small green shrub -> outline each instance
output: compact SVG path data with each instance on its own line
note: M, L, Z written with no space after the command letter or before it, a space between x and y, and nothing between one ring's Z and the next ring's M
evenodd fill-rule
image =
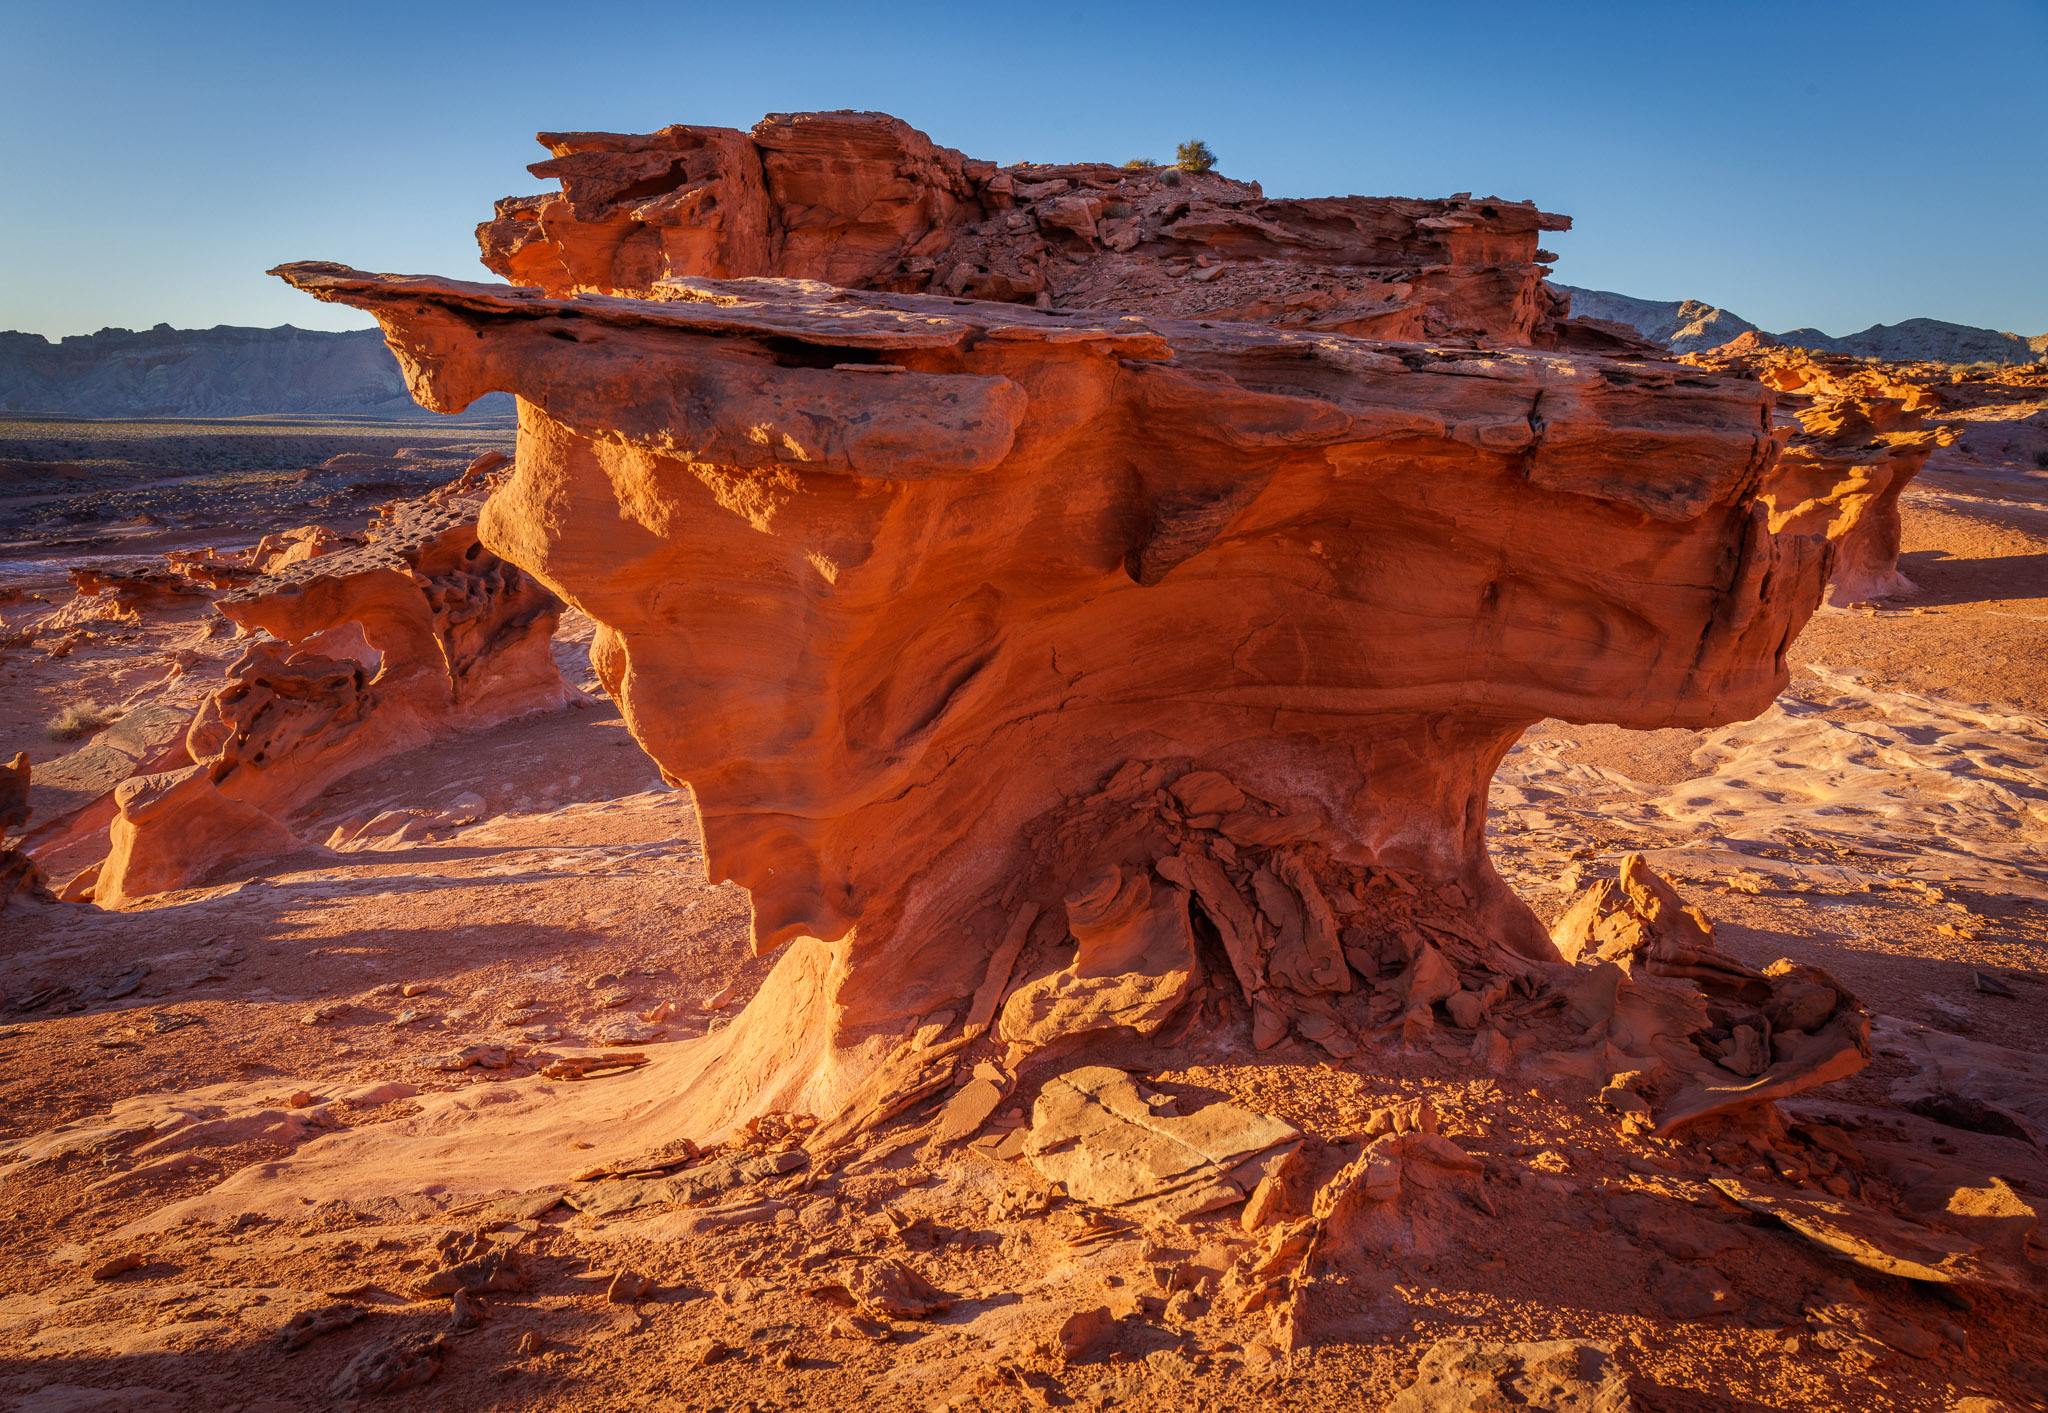
M1216 156L1204 141L1196 139L1179 143L1176 150L1176 165L1181 171L1198 174L1212 171L1216 161Z
M1176 168L1168 168L1161 174L1161 180L1164 185L1170 187L1177 187L1181 185L1182 179L1182 173Z
M1159 163L1148 157L1136 157L1125 161L1121 164L1124 169L1138 169L1156 167Z
M1113 202L1104 208L1104 217L1113 220L1123 219L1131 215L1132 209L1127 202Z
M68 704L45 724L45 734L48 739L58 742L70 742L95 733L118 719L119 712L111 707L88 700Z

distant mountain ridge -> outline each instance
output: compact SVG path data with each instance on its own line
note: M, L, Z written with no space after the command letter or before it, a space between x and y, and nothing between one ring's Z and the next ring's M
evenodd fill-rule
M344 414L397 419L434 417L411 401L397 362L377 330L335 332L304 330L288 325L270 329L229 326L183 331L161 324L142 332L114 328L52 342L36 333L0 332L0 411L96 417L229 417L274 414ZM511 412L510 397L491 393L471 410L483 415Z
M1879 325L1839 338L1808 327L1770 335L1781 343L1808 349L1896 361L1985 362L2028 363L2048 352L2048 333L2031 337L1918 317L1893 325ZM1572 297L1572 313L1629 325L1645 337L1665 342L1677 353L1696 352L1714 348L1759 327L1725 310L1697 301L1651 301L1610 292L1557 285Z

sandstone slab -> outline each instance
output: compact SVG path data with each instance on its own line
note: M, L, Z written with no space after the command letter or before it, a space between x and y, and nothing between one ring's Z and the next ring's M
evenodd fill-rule
M1282 1121L1224 1102L1209 1103L1182 1117L1142 1094L1135 1082L1121 1070L1092 1066L1074 1070L1047 1083L1035 1103L1025 1151L1032 1164L1050 1180L1063 1183L1074 1198L1098 1206L1135 1206L1180 1220L1245 1199L1267 1174L1279 1168L1302 1140L1300 1132Z

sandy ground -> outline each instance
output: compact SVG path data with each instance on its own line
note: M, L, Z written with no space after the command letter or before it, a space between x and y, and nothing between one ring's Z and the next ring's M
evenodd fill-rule
M1477 1071L1459 1053L1372 1048L1340 1066L1294 1042L1257 1054L1233 1026L1199 1026L1133 1063L1182 1109L1225 1096L1339 1145L1381 1107L1429 1098L1453 1141L1480 1157L1485 1198L1427 1250L1384 1265L1324 1338L1288 1357L1275 1347L1265 1310L1240 1314L1217 1278L1251 1243L1236 1211L1091 1235L1099 1215L1053 1193L1029 1164L974 1147L931 1153L916 1109L850 1164L756 1181L712 1200L787 1204L746 1225L690 1234L668 1214L593 1214L466 1199L411 1204L327 1198L300 1212L165 1223L155 1215L306 1145L532 1094L549 1056L600 1053L607 1026L649 1026L650 1071L584 1086L640 1083L743 1005L774 960L747 956L745 895L706 879L688 791L666 787L602 698L380 762L333 787L293 825L323 841L392 810L432 813L464 793L484 798L477 822L397 839L403 821L122 911L18 900L0 919L0 1146L28 1155L0 1171L0 1408L23 1411L324 1409L344 1365L388 1340L450 1329L449 1299L414 1297L418 1278L482 1244L520 1253L527 1289L493 1294L481 1327L449 1335L438 1378L362 1405L446 1409L1380 1408L1439 1338L1606 1340L1645 1410L1946 1409L1970 1393L2048 1407L2048 1317L2036 1291L1964 1298L1834 1260L1778 1223L1734 1211L1704 1181L1716 1173L1776 1182L1792 1152L1818 1172L1831 1163L1795 1138L1764 1146L1641 1137L1570 1081ZM1884 1020L1869 1070L1793 1103L1791 1117L1853 1134L1867 1193L1913 1159L2001 1175L2029 1201L2048 1196L2048 1166L2025 1140L1936 1123L1899 1105L1928 1032L2048 1055L2048 491L2021 467L1936 464L1906 503L1906 567L1923 592L1880 610L1824 613L1795 645L1796 681L1765 718L1715 731L1644 732L1548 721L1530 730L1497 777L1490 829L1501 872L1550 920L1582 885L1638 849L1713 917L1724 948L1756 966L1784 956L1828 967ZM55 754L39 727L62 703L192 701L239 646L200 612L97 627L64 658L35 645L0 650L0 753ZM902 1259L951 1299L946 1311L857 1333L825 1287L845 1260ZM1846 1278L1876 1310L1935 1334L1932 1349L1833 1348L1815 1308ZM1651 1197L1717 1225L1728 1245L1709 1262L1682 1255L1630 1213ZM293 1315L346 1301L364 1316L290 1353L279 1343ZM1062 1322L1100 1304L1123 1316L1103 1348L1062 1355ZM588 623L568 623L557 653L572 681L587 681ZM501 1048L503 1068L443 1070L424 1064L473 1046ZM1710 1314L1688 1307L1672 1283L1711 1278L1723 1291ZM734 1139L734 1154L798 1144L802 1129ZM606 1297L620 1270L652 1278L641 1299ZM993 1122L1030 1110L1030 1074ZM5 581L61 598L47 570ZM105 1117L125 1102L129 1132L109 1137ZM0 604L0 624L45 610ZM98 1139L51 1144L65 1124Z

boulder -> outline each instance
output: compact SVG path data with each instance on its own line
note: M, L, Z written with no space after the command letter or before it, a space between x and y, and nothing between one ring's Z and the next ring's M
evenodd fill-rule
M1655 1109L1656 1129L1664 1135L1707 1118L1783 1098L1856 1073L1871 1059L1870 1018L1847 988L1822 969L1782 959L1760 973L1717 949L1711 920L1681 897L1638 853L1624 857L1617 880L1597 880L1581 892L1551 933L1561 956L1577 965L1570 986L1572 1019L1604 1037L1607 1055L1626 1057L1657 1078L1655 1085L1629 1086L1636 1102L1623 1099L1617 1107L1638 1108L1645 1086L1663 1091L1667 1100ZM1568 1057L1546 1056L1540 1063L1552 1064Z
M109 832L110 852L100 868L92 897L98 906L112 908L142 896L182 888L228 869L297 850L301 842L285 825L255 806L223 795L203 766L193 765L176 771L130 778L114 791L118 813Z

